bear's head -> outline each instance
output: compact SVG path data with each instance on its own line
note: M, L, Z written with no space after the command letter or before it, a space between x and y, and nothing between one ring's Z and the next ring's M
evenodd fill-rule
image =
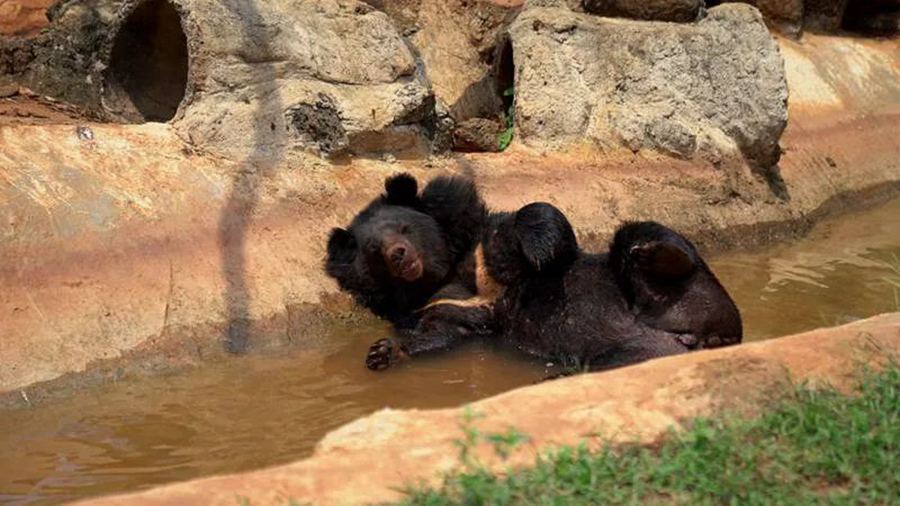
M418 192L417 181L407 173L386 179L384 194L372 202L355 217L347 228L336 228L331 231L327 248L326 272L337 281L342 289L352 294L361 303L383 317L417 308L444 284L454 262L447 236L435 218L423 211Z

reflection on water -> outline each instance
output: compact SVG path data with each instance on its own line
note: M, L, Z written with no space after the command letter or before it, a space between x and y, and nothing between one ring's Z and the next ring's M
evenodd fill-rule
M307 456L318 439L337 426L381 408L431 408L458 405L536 381L545 375L544 366L476 344L445 356L410 363L382 373L367 372L362 360L369 343L386 332L386 326L334 330L325 349L290 352L289 356L246 356L206 365L184 374L128 381L75 394L72 398L33 409L0 413L0 503L50 503L75 498L143 488L160 483L279 464ZM898 308L888 277L900 275L889 266L900 253L900 199L884 207L823 224L802 241L751 254L731 254L713 259L711 265L736 299L744 317L747 340L757 340L845 322Z
M292 353L288 356L246 356L206 365L184 374L133 380L79 393L72 398L27 410L0 413L0 503L58 502L62 500L129 490L206 475L242 471L291 461L310 454L315 443L328 431L381 408L433 408L459 405L537 381L545 375L544 367L475 343L444 357L411 362L379 374L366 370L363 359L369 344L387 331L384 326L335 331L329 349Z
M900 198L877 209L845 216L820 224L805 238L795 243L775 247L759 253L734 253L715 258L709 263L736 301L744 319L745 341L765 339L804 331L825 326L835 326L881 313L900 310L900 303L894 283L900 283Z

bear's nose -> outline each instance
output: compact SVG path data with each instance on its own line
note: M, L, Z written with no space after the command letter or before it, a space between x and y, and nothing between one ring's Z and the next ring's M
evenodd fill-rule
M388 253L389 259L393 262L398 264L404 260L406 254L406 250L405 246L401 245L395 245L389 249Z

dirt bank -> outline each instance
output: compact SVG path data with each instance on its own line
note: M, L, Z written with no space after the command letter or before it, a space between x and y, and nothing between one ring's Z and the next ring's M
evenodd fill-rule
M165 123L130 126L96 124L0 125L0 301L3 328L0 343L0 391L5 405L23 404L23 391L32 402L65 385L117 377L132 371L166 369L223 355L223 338L255 348L272 345L309 346L319 324L349 313L352 307L320 269L326 234L333 225L342 224L380 188L383 177L404 169L424 178L448 171L472 175L480 182L491 205L509 209L534 200L548 200L565 209L587 245L598 248L621 219L658 218L698 239L709 251L768 242L775 237L801 233L821 215L897 195L900 184L900 134L900 41L809 36L798 42L780 40L790 89L789 125L781 142L784 152L778 177L763 178L736 164L715 166L632 152L576 150L560 155L514 147L505 153L444 158L413 158L390 162L369 158L321 159L294 152L284 153L279 164L244 164L197 151Z
M840 327L731 348L660 359L648 363L604 373L578 376L520 389L470 405L470 412L482 416L471 423L484 433L504 432L512 427L530 436L532 440L503 464L485 444L479 450L482 459L496 469L532 462L537 450L587 441L596 445L608 440L616 442L651 442L691 418L730 409L751 415L798 382L808 382L811 386L827 384L847 390L852 386L861 363L875 364L900 350L900 312ZM434 411L401 411L385 410L342 427L324 438L312 458L284 466L249 473L190 481L137 494L87 501L82 504L233 504L237 497L247 498L250 504L277 504L292 500L299 503L328 504L363 504L400 499L402 486L423 481L436 485L441 474L458 465L456 440L462 438L463 408Z

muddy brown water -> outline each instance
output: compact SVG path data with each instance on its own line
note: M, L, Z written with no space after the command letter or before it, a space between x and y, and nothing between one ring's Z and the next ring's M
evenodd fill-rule
M447 355L407 363L385 373L370 373L361 363L369 342L387 332L386 325L372 324L334 329L323 347L273 356L254 355L213 363L176 375L136 379L76 393L72 397L30 409L0 412L0 504L54 503L96 495L135 490L161 483L277 465L308 456L316 443L327 431L381 408L431 408L455 406L535 382L547 374L547 365L475 343ZM803 240L751 253L733 253L712 258L711 265L737 301L745 321L746 340L757 340L843 323L900 308L900 301L889 280L900 282L900 198L880 208L821 223Z

